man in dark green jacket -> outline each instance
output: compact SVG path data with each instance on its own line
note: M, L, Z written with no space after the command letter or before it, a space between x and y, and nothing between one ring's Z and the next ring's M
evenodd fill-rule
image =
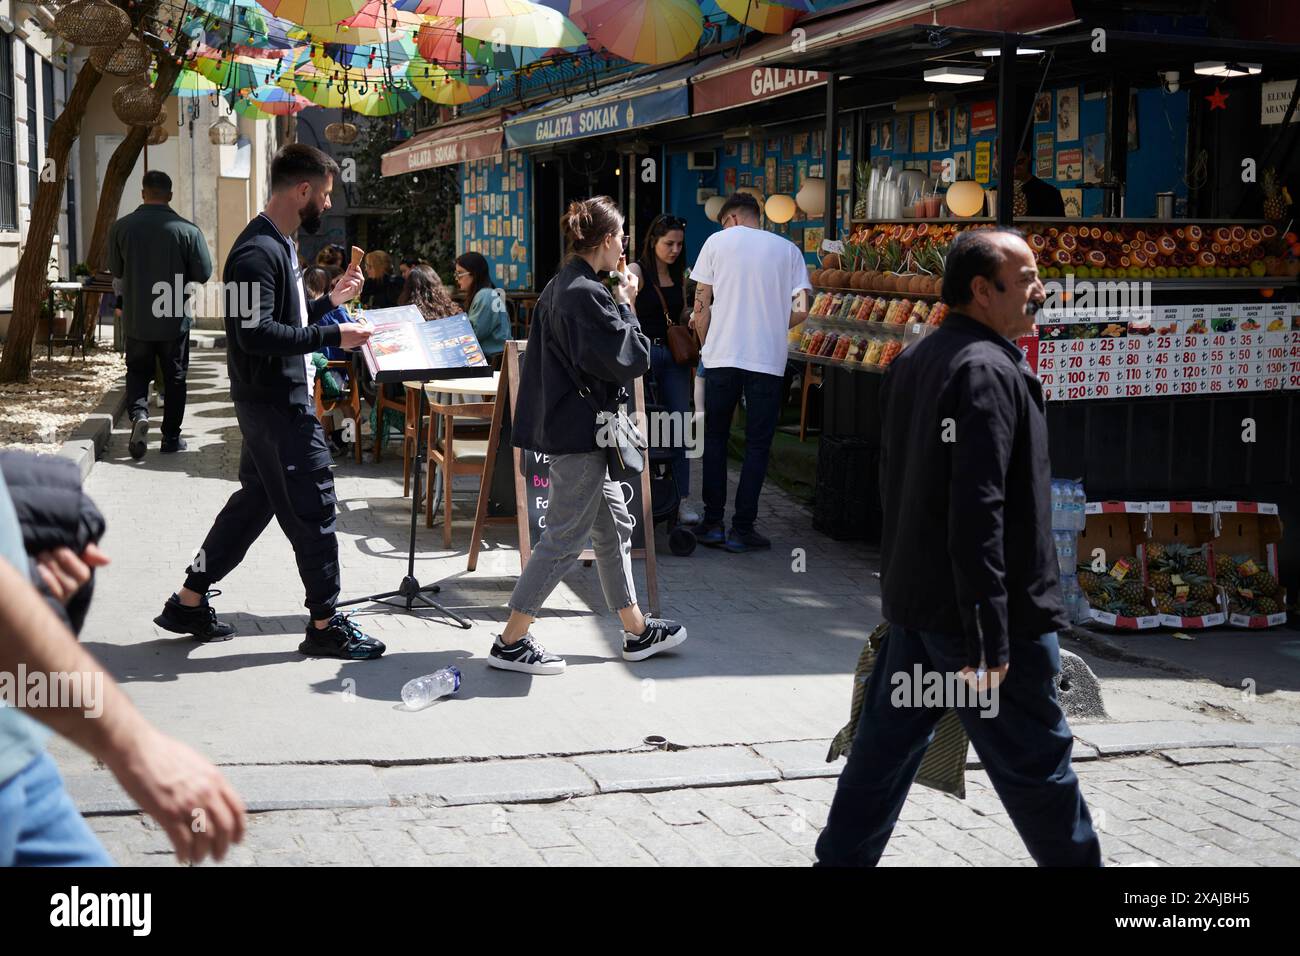
M186 380L189 358L189 332L192 322L192 307L185 289L191 283L205 283L211 275L212 266L206 242L200 229L170 208L172 184L167 174L153 169L143 176L142 205L113 224L109 237L109 267L114 277L122 279L127 373L127 398L132 427L129 449L135 459L145 455L148 426L148 386L155 376L156 363L161 362L164 382L164 412L161 452L172 453L187 447L180 434L186 399Z

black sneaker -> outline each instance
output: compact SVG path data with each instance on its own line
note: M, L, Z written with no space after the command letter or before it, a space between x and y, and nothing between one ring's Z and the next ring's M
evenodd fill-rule
M526 635L511 646L504 645L498 635L494 641L489 653L488 665L500 669L540 675L563 674L567 665L564 659L548 652L530 635Z
M367 660L379 658L387 650L383 643L366 635L353 623L348 615L335 612L326 628L318 628L310 621L307 626L305 639L299 646L298 651L306 656L333 657L354 660Z
M235 635L235 628L230 624L218 621L215 610L209 605L208 598L221 594L221 590L209 590L205 594L201 604L192 608L183 604L175 593L167 600L163 612L153 620L156 625L169 632L191 635L201 642L221 642L230 640Z
M160 452L164 454L170 454L186 450L188 446L184 438L180 436L172 438L164 438L161 443Z
M724 546L728 552L739 553L761 549L768 549L772 546L770 540L752 529L748 531L739 531L733 527L726 538Z
M693 531L698 543L712 547L719 547L724 545L726 541L726 534L722 522L716 523L700 523Z
M628 661L640 661L682 644L687 639L687 631L684 626L671 620L652 618L646 618L647 626L642 634L636 636L624 630L623 658Z
M130 456L137 460L143 458L147 449L147 435L149 423L147 418L139 418L133 422L131 434L128 445Z

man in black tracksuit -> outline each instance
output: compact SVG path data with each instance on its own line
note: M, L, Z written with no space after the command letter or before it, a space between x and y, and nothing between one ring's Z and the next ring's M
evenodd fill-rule
M243 230L228 256L223 275L231 393L243 440L239 469L240 488L222 509L189 571L183 588L169 599L155 623L169 631L192 635L206 641L230 639L234 627L218 621L207 600L208 588L236 567L273 516L292 543L311 618L300 653L362 660L380 657L385 646L362 633L345 615L334 612L341 584L334 522L336 501L329 448L322 428L312 412L310 355L326 346L356 348L370 337L370 327L351 323L321 326L313 324L325 313L355 297L363 282L359 268L349 268L326 296L307 302L299 270L296 244L288 236L300 227L309 234L318 231L338 167L330 157L310 146L292 143L279 151L271 166L271 195L265 210Z
M946 262L943 298L954 310L936 332L900 353L882 384L881 489L884 519L881 553L883 617L892 625L868 682L858 727L816 854L821 865L875 865L885 848L934 729L944 711L954 706L1015 826L1039 865L1100 865L1100 847L1071 765L1072 734L1056 698L1054 678L1060 667L1056 630L1066 624L1051 526L1048 440L1041 387L1013 340L1029 331L1045 295L1030 247L1012 230L976 230L959 235ZM916 695L918 683L946 688L942 701Z

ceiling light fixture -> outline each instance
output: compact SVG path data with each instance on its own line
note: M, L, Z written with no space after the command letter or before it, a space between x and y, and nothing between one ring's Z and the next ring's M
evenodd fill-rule
M1224 78L1249 75L1256 75L1262 72L1262 65L1254 63L1242 63L1218 61L1200 61L1195 64L1194 70L1196 74L1200 75Z
M977 68L949 67L944 67L924 71L924 78L927 82L957 84L974 83L984 80L985 70Z
M1001 55L1001 48L983 48L975 51L977 56L986 57L996 57ZM1023 56L1032 55L1039 55L1045 53L1043 49L1021 47L1017 47L1017 55Z

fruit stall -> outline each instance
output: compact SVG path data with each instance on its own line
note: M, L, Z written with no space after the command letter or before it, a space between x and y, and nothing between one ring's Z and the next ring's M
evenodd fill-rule
M1281 531L1300 520L1300 248L1291 202L1300 191L1300 85L1291 80L1300 54L1295 23L1216 22L1193 13L1138 17L1139 2L1126 13L1079 12L1076 23L1021 36L937 22L803 58L802 65L837 75L829 102L854 103L855 80L870 83L873 104L894 96L893 106L865 110L855 138L853 217L809 272L815 295L807 316L790 334L790 361L820 367L822 447L879 444L879 385L895 357L935 329L944 315L939 295L947 252L958 232L1004 224L1020 229L1033 250L1050 299L1033 334L1018 341L1044 388L1053 475L1082 480L1090 504L1127 503L1144 507L1113 519L1099 509L1095 520L1133 525L1127 563L1093 571L1081 543L1078 556L1088 575L1076 582L1089 611L1154 627L1273 621L1300 583L1300 536ZM1233 548L1207 534L1223 525L1223 502L1240 502L1271 515L1269 565L1259 547ZM1032 208L1015 159L1027 155L1037 194L1058 192L1069 215L1047 217ZM1196 506L1169 537L1165 514L1145 505ZM871 482L870 454L863 452L858 473ZM1099 26L1106 34L1106 50L1090 45ZM836 515L822 514L820 527L837 526Z

